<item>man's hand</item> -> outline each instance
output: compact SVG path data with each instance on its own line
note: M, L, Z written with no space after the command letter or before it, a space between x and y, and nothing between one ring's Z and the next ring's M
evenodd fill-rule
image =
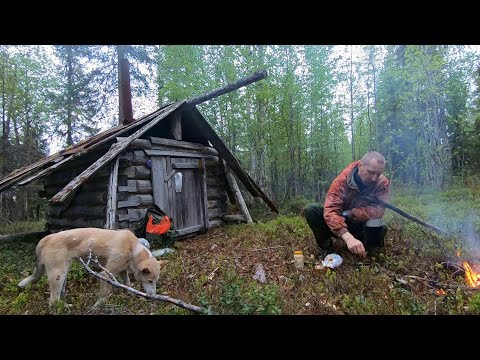
M358 255L364 258L366 255L365 249L362 242L357 239L351 234L349 232L345 232L341 237L345 242L349 250L350 251L354 254Z

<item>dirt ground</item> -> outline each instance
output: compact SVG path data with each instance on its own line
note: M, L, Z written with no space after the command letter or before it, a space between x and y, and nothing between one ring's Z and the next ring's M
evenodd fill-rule
M314 264L328 255L319 250L304 219L298 216L282 216L254 225L231 225L210 230L205 234L175 242L173 247L175 252L161 257L170 261L162 271L156 292L209 310L213 314L233 315L280 314L285 315L428 314L468 314L475 310L477 290L466 286L462 273L447 265L446 258L432 250L428 245L418 246L418 241L402 233L401 229L391 225L384 247L361 259L351 254L343 243L337 240L334 245L334 252L343 258L343 264L334 270L326 268L316 269ZM48 286L44 275L40 282L21 291L15 284L32 272L35 244L23 242L0 244L0 314L47 314ZM89 315L100 314L134 315L151 314L194 314L190 311L162 301L149 301L117 288L102 309L94 310L90 307L95 303L99 280L86 273L80 264L74 264L69 273L65 300L72 306L59 306L56 313ZM305 257L305 267L299 270L293 265L294 250L302 250ZM264 268L265 280L253 278L260 265Z

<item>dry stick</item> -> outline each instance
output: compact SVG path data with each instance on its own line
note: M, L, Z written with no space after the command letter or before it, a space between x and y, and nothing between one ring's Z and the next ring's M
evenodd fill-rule
M374 204L379 204L394 211L403 216L417 223L433 230L438 233L445 236L446 232L445 231L441 229L434 225L429 224L420 219L409 214L392 205L385 202L379 199L370 197L364 196L365 199Z
M258 251L267 250L277 248L281 248L286 246L271 246L273 247L260 248L252 250L251 251L251 252Z
M418 218L409 214L398 208L377 198L365 196L363 196L366 200L373 204L379 204L385 207L390 209L406 218L426 227L432 230L441 235L446 235L446 231L434 225L429 224ZM435 236L433 236L433 240L440 250L443 256L447 256L446 250L443 245L439 242Z
M111 280L98 274L89 267L87 263L85 263L81 257L78 257L79 260L83 265L88 272L98 278L102 280L107 282L112 285L126 290L144 298L154 300L158 300L168 302L191 311L204 314L210 314L210 312L204 308L189 304L177 299L162 295L149 295L145 293L139 291L128 286L122 284L117 281L113 275L109 271L99 264L97 260L92 260L97 263L100 268L106 272L109 276L116 280Z
M212 271L208 277L209 280L212 280L215 273L219 268L218 266L217 268Z

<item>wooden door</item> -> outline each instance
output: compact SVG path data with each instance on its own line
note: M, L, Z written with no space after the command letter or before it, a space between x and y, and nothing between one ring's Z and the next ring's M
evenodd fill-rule
M208 228L208 222L206 182L205 163L203 159L184 157L156 156L152 156L152 181L154 197L154 203L167 213L174 221L174 226L178 236L196 232Z

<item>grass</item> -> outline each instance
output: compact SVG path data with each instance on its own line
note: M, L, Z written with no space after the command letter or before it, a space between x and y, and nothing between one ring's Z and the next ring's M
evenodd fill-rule
M232 225L211 230L206 234L174 243L177 252L163 256L170 261L162 271L156 292L210 309L214 314L229 315L274 315L278 314L361 315L367 314L386 315L480 314L480 296L478 290L467 286L462 274L447 266L445 262L458 263L459 259L455 253L459 251L463 260L479 261L475 254L475 231L480 225L477 215L480 204L480 191L476 189L453 189L442 194L423 193L410 189L399 189L391 200L392 204L411 214L448 230L450 235L441 237L387 209L385 219L389 227L385 247L369 254L366 259L360 259L351 254L342 242L336 241L333 250L344 258L344 264L335 270L314 268L315 259L327 255L319 252L310 230L295 204L293 212L250 225ZM24 242L0 242L0 314L47 314L48 288L45 277L38 283L20 291L16 284L33 270L35 244ZM108 300L108 305L100 311L92 311L99 285L98 280L87 274L80 264L74 264L69 272L65 300L73 306L67 308L63 302L55 305L58 314L135 314L184 315L193 313L169 303L148 301L117 288ZM293 251L300 249L305 254L306 264L302 271L293 266ZM265 270L267 282L261 283L254 279L256 265L261 263Z

